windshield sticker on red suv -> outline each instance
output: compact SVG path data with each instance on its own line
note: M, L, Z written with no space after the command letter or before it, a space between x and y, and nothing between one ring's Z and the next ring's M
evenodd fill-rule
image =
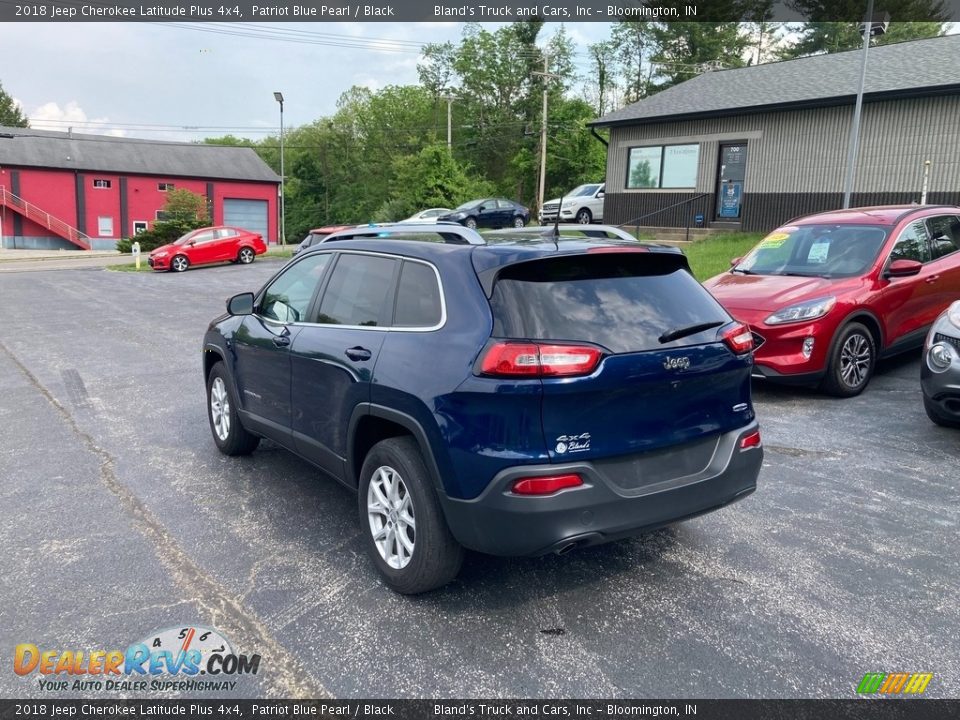
M586 432L578 435L561 435L556 438L557 443L555 449L558 454L581 452L586 451L590 449L590 433Z

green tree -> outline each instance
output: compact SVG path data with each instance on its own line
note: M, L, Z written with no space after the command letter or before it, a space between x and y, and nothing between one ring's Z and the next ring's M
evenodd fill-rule
M645 97L649 94L652 69L649 63L650 58L654 51L653 23L642 21L623 21L615 24L612 30L610 41L619 67L619 74L622 79L624 98L624 103L633 103Z
M168 192L164 208L164 219L156 221L151 229L137 234L135 239L140 245L143 254L175 240L190 231L210 225L207 202L205 197L182 188L178 188ZM126 253L131 251L133 239L125 238L117 241L117 250Z
M618 81L617 73L616 46L612 40L607 40L588 45L588 53L590 60L590 71L586 79L585 89L589 97L594 98L597 117L601 116L616 107L617 101L616 97Z
M164 207L164 219L191 222L195 221L201 223L200 227L210 223L210 218L207 200L204 196L183 188L176 188L168 192Z
M0 82L0 126L28 128L29 124L27 119L13 99L3 88Z
M428 46L425 51L426 61L419 66L421 81L431 93L456 88L459 99L455 106L460 121L454 128L454 155L492 182L497 192L531 205L536 193L537 153L543 89L547 90L551 114L574 80L573 44L563 28L547 40L539 39L544 23L540 17L490 30L475 24L466 25L461 43ZM542 76L545 55L548 59L548 72L559 77L547 79Z
M799 29L797 40L779 51L778 58L789 59L817 54L838 52L856 49L862 46L863 41L859 22L811 22L805 24ZM891 22L884 34L872 40L873 46L940 36L946 32L947 23L936 22Z
M436 142L426 146L419 153L396 158L393 163L392 191L389 200L374 214L377 221L400 220L419 210L431 207L454 207L470 199L492 193L492 188L489 183L472 176L450 153L445 144Z
M690 79L713 67L724 68L743 67L746 63L745 54L751 39L739 22L672 22L654 24L652 31L656 49L651 59L655 66L654 76L656 89L661 90Z

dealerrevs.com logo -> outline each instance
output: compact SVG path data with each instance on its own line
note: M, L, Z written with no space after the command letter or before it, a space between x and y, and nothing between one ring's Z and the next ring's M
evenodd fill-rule
M188 626L160 631L128 646L125 651L114 649L57 649L43 648L31 643L17 644L14 653L13 671L20 676L36 676L39 689L47 691L107 691L128 692L165 690L174 691L233 690L237 683L232 676L257 674L261 658L259 654L246 655L236 653L225 636L215 629L198 626Z
M933 673L893 673L873 672L866 673L857 688L857 694L876 694L896 695L903 694L908 695L923 694L933 677Z

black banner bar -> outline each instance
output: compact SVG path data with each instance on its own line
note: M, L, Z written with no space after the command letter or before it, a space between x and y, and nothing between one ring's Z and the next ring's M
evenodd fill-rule
M698 720L775 720L785 719L820 720L944 720L960 717L960 700L927 700L920 698L827 700L430 700L109 700L0 700L0 718L152 718L172 717L185 720L230 718L241 720L264 718L352 718L356 720L434 720L464 718L476 720L498 720L522 718L533 720L621 720L663 718L694 718Z
M430 21L510 22L538 17L546 21L567 22L607 22L633 20L676 22L762 21L862 21L867 3L783 0L777 1L760 17L757 3L719 0L370 0L361 3L337 0L265 0L255 2L229 0L203 1L146 0L142 3L119 0L0 0L0 21L67 22L141 21L146 22L351 22ZM960 21L960 0L944 0L935 17L931 16L931 5L910 0L879 0L876 8L888 13L891 22Z

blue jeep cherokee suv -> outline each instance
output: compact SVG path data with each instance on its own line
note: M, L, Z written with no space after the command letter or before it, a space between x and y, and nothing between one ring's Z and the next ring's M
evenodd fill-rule
M358 494L360 520L370 556L387 583L402 594L438 588L456 576L465 548L500 555L539 555L622 538L720 508L753 492L763 457L751 399L752 338L748 328L734 321L691 275L685 257L675 249L606 240L500 236L480 245L457 239L421 243L392 230L379 237L324 243L289 262L256 294L240 294L228 300L228 314L212 322L203 342L208 414L215 444L228 456L252 453L261 438L269 438L313 463Z

